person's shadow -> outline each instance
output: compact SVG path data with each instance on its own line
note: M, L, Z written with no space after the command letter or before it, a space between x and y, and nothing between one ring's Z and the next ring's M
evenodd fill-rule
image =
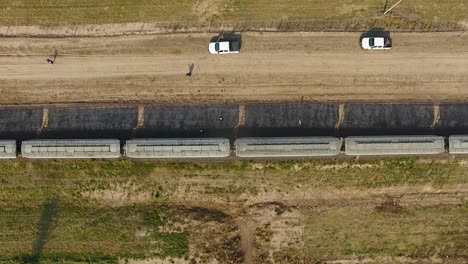
M187 74L185 75L191 77L195 66L194 66L193 62L190 66L189 64L189 69Z

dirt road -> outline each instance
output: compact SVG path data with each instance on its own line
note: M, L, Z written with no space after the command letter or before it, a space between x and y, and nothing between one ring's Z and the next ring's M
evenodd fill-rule
M208 55L207 44L211 36L206 34L142 36L127 36L110 38L48 39L9 38L0 40L0 104L36 104L86 102L199 103L286 101L310 100L325 101L468 101L468 33L392 34L394 47L391 51L364 51L359 48L359 34L349 33L246 33L243 37L243 47L240 55ZM51 58L55 48L60 52L55 65L46 64L46 59ZM191 63L195 64L194 75L190 78L185 76Z

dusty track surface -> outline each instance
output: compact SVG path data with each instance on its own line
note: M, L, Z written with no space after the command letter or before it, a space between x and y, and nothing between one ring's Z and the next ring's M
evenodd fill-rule
M34 104L92 102L106 102L119 103L144 102L172 104L177 103L204 103L286 101L310 100L327 101L468 101L468 33L392 34L394 48L389 51L364 51L359 48L359 34L349 33L246 33L243 37L242 53L237 55L209 55L206 50L211 34L140 36L129 36L109 38L55 39L34 39L22 38L0 39L0 104ZM45 60L51 57L55 48L59 50L59 57L54 65L48 65ZM190 63L195 63L194 74L191 78L184 76Z

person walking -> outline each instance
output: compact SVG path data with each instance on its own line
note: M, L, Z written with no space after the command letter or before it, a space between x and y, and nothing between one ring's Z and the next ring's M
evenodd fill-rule
M189 70L187 74L186 75L186 76L191 77L195 66L194 66L193 62L190 66L189 64Z
M58 51L56 50L55 49L54 58L53 60L48 58L47 61L48 64L54 64L55 61L58 55Z

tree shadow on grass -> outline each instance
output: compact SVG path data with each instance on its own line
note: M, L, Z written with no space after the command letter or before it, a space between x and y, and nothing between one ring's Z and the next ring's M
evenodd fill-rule
M44 247L47 243L51 229L52 222L57 219L56 218L59 208L59 201L57 197L53 197L45 201L42 208L42 213L39 221L37 227L38 232L35 240L32 246L32 254L22 257L23 263L40 263L40 261Z

